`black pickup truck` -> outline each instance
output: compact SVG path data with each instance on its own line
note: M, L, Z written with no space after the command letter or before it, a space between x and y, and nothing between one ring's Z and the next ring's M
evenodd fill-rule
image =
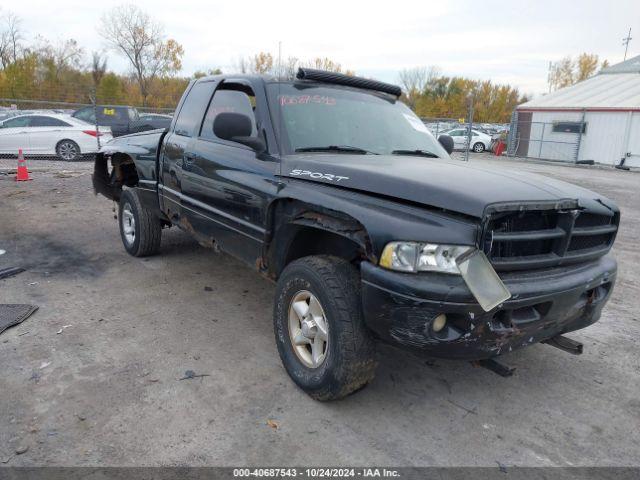
M162 229L175 225L197 238L200 243L232 254L277 283L273 317L276 342L283 364L294 382L319 401L340 398L364 386L374 376L376 340L436 356L475 361L505 375L511 371L494 357L540 341L577 354L582 345L562 335L596 322L613 289L617 267L609 252L615 239L620 213L614 202L589 190L540 176L502 171L450 159L451 137L435 139L419 119L400 100L400 88L382 82L301 68L293 81L262 76L222 75L194 80L185 91L169 129L114 138L97 156L93 178L94 190L119 203L119 226L125 250L136 257L159 252Z

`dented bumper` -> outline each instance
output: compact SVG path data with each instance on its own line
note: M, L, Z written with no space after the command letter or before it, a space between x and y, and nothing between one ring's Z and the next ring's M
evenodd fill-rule
M433 356L473 360L489 358L571 331L583 328L596 322L613 289L617 270L616 261L609 255L587 264L525 272L504 273L500 276L512 295L511 299L487 313L478 305L461 276L434 273L420 274L407 274L389 271L365 261L361 264L363 305L366 324L380 339L403 347L421 351ZM443 313L448 317L445 327L437 333L432 328L432 319Z

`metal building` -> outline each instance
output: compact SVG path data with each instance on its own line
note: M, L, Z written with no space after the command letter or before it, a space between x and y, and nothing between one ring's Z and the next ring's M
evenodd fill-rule
M623 62L606 68L596 75L576 84L536 98L517 107L512 119L508 153L511 155L552 160L599 163L618 165L624 157L626 166L640 167L640 55Z

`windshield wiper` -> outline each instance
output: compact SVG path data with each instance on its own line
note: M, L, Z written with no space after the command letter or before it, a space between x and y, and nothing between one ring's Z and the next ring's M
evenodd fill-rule
M328 146L306 147L298 148L294 151L299 152L337 152L359 154L373 154L377 155L377 153L373 152L357 147L350 146L344 145L332 145Z
M422 156L432 158L440 158L439 156L432 152L424 150L417 149L415 150L404 150L400 149L402 150L393 150L391 153L394 155L407 155Z

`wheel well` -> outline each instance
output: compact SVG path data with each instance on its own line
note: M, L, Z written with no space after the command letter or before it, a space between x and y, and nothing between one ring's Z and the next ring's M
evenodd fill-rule
M74 140L66 138L64 138L60 140L56 143L56 148L55 146L56 152L60 144L66 141L72 142L72 143L76 144L77 147L78 145L78 150L80 150L79 145Z
M332 255L356 264L365 258L374 261L371 243L363 225L353 218L340 212L333 211L294 200L281 200L270 209L269 215L273 228L269 231L265 255L266 263L263 267L271 277L276 278L289 263L299 258L311 255Z
M362 252L360 246L354 241L333 232L312 227L295 225L296 232L293 235L282 262L279 273L290 263L296 259L312 255L330 255L342 258L350 262L358 262L362 257Z
M133 160L129 155L121 153L116 153L110 156L106 156L102 153L98 153L96 157L94 166L93 183L95 194L99 193L110 199L117 201L119 200L123 186L133 187L137 185L139 181L138 173ZM108 163L110 159L112 167L109 170Z
M111 163L113 167L112 176L117 183L130 187L136 186L139 182L139 178L136 166L133 160L128 154L116 153L111 158Z

